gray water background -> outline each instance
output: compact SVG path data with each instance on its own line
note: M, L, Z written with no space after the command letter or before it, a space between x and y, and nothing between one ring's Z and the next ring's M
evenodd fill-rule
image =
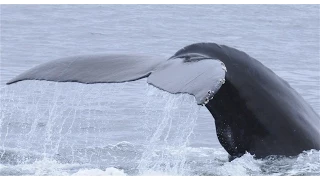
M31 167L37 166L38 158L29 158L36 156L46 157L57 166L64 164L72 164L72 170L58 171L57 175L70 174L74 173L74 163L89 163L79 168L101 168L115 167L125 170L125 174L141 174L142 169L162 170L160 174L220 175L219 170L223 169L221 174L243 175L268 174L292 174L305 172L297 167L293 163L302 159L271 161L256 161L249 155L238 162L228 164L225 152L219 144L215 134L213 118L205 108L178 103L178 108L174 108L178 101L193 103L192 97L174 97L148 86L143 80L133 83L105 85L107 84L85 85L74 83L62 83L26 81L8 87L4 84L10 79L34 66L50 60L73 55L105 53L137 53L167 58L186 45L198 42L214 42L231 46L244 51L264 64L285 80L304 97L319 114L320 112L319 5L1 5L1 59L0 70L1 102L1 137L2 152L0 174L48 174L53 173L33 171ZM174 159L169 155L157 164L151 166L149 161L154 161L152 154L162 146L166 149L173 146L175 150L182 148L181 154L188 155L177 159L178 163L170 163L164 170L161 166ZM320 159L319 152L307 152L317 159L314 171L311 167L309 174L320 169ZM277 162L291 164L292 172L287 169L278 169ZM27 171L16 166L31 163ZM198 168L192 171L185 169L192 167L193 161ZM180 124L183 128L170 130L171 124L176 128ZM163 136L170 131L169 142ZM263 167L270 162L276 162L274 166ZM146 151L145 146L149 143L148 147L151 152ZM190 129L194 130L189 138ZM98 156L92 159L92 154ZM118 160L111 161L112 157ZM307 159L304 164L310 163Z

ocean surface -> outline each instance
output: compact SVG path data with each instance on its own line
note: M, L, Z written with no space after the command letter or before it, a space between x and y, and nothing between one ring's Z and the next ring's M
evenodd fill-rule
M67 56L106 53L144 54L167 59L184 46L198 42L215 42L240 49L260 61L289 83L320 115L320 58L319 53L320 39L320 5L1 5L1 25L0 103L0 175L154 175L189 175L193 176L212 175L320 175L320 152L315 150L306 151L295 157L283 157L273 156L263 159L255 159L253 155L247 154L229 163L227 153L218 142L215 131L214 120L206 108L197 106L193 96L169 94L147 84L145 79L127 83L99 84L86 85L78 83L61 83L41 81L25 81L7 86L6 82L17 75L41 63Z

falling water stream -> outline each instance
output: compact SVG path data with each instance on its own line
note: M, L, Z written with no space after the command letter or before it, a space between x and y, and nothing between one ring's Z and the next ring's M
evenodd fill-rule
M226 152L218 142L215 131L214 120L206 108L197 106L193 97L188 95L172 95L148 85L144 80L121 84L98 84L86 85L78 83L60 83L40 81L25 81L7 86L6 82L34 66L59 58L76 55L96 54L103 53L133 54L137 53L167 59L184 46L199 42L213 42L230 46L244 51L261 62L290 84L318 113L320 112L319 49L319 5L100 5L0 5L1 19L0 100L0 175L320 175L320 152L313 150L306 151L295 157L271 157L264 159L255 159L250 153L229 163Z
M136 166L135 172L141 175L157 173L175 175L188 175L188 169L186 162L186 151L196 123L200 107L196 105L194 97L186 94L173 95L162 91L152 86L145 85L141 92L135 100L125 101L126 91L130 92L130 88L147 82L143 81L133 84L108 84L86 85L75 83L64 83L28 81L1 89L1 122L0 131L1 149L0 163L11 165L33 163L40 160L55 160L62 163L73 163L100 165L113 167L130 166Z

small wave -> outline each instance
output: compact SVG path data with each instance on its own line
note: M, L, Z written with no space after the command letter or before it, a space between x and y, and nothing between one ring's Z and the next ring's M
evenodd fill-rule
M40 160L35 159L33 162L29 162L9 164L0 164L0 176L8 175L12 176L23 175L50 176L123 176L131 175L150 176L169 176L180 175L203 176L232 176L279 175L320 175L320 151L312 150L303 152L298 157L287 157L273 156L263 159L255 159L254 156L248 153L228 163L227 153L221 148L204 148L186 147L183 154L187 157L183 162L182 160L183 165L181 171L176 171L174 166L171 167L172 163L174 164L178 162L164 161L161 163L165 165L171 164L166 168L158 168L150 167L140 171L142 169L136 169L139 159L136 159L129 162L125 159L123 160L129 163L121 165L115 161L113 166L109 163L104 165L100 164L84 163L63 163L58 160L50 158L43 158ZM120 147L125 146L129 146L132 151L133 144L126 142L121 142L117 144L109 147L118 151L122 151ZM174 147L167 149L167 155L171 157L177 156L181 149L177 149ZM155 158L164 154L157 152L151 156ZM121 156L117 156L117 158L121 158Z
M106 168L104 171L100 169L80 169L77 173L71 174L74 176L125 176L128 174L125 174L123 170L120 170L116 168L112 167L110 168Z
M257 175L261 174L261 171L260 166L262 162L263 161L255 159L253 158L255 157L248 153L245 153L241 158L237 158L230 162L227 162L222 165L223 166L218 167L216 171L216 175L229 176L240 176Z
M146 170L142 173L138 175L143 176L179 176L179 174L172 174L174 173L167 171L169 172L165 172L160 170L156 170L148 169L150 170Z
M3 175L15 176L18 175L25 175L48 176L66 176L70 175L77 176L124 176L126 175L123 170L117 169L113 167L103 170L96 168L90 166L85 164L64 164L52 159L46 158L43 159L30 164L8 165L0 165L0 174Z
M309 175L315 175L319 176L320 174L320 151L314 150L308 150L310 151L306 151L300 154L296 160L294 162L291 170L289 170L288 175L296 175L300 176L305 175L311 176Z

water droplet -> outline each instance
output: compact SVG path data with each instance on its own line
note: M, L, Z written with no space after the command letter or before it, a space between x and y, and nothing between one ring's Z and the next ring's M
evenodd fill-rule
M207 96L204 102L204 104L207 104L209 102L209 98Z
M222 66L222 71L223 69L226 73L227 72L227 68L224 66Z

